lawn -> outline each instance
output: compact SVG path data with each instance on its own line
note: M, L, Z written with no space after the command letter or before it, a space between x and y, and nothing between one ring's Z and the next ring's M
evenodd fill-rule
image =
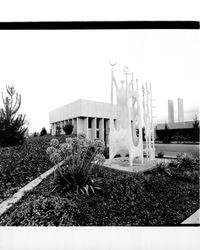
M156 152L163 152L164 154L164 156L176 156L176 155L181 153L185 153L189 155L192 155L196 157L199 157L199 145L197 144L165 144L161 143L163 144L155 144L155 145Z
M100 189L89 195L77 193L73 191L60 190L55 189L55 178L56 174L52 174L37 187L33 190L25 195L21 200L0 217L0 226L17 226L117 226L178 225L182 222L199 208L199 161L186 158L178 162L172 162L167 166L161 165L156 169L142 173L132 173L124 172L96 165L93 170L94 178L98 177L101 181ZM29 141L23 146L7 149L0 149L4 154L4 158L1 154L1 159L4 159L4 167L7 168L6 159L9 160L8 152L13 156L9 174L8 179L9 180L4 197L7 191L9 195L13 193L12 188L19 188L52 166L45 152L51 138L45 137ZM4 181L0 180L2 191L5 184L6 186L6 170L2 171L1 165L1 175L3 172ZM19 169L22 166L23 171ZM20 157L16 157L19 153Z

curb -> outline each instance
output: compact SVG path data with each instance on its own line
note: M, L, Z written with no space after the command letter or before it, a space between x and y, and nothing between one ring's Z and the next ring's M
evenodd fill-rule
M200 209L198 209L198 210L185 220L180 224L196 224L200 225Z
M9 198L1 203L0 206L0 216L4 213L11 207L21 199L25 194L27 192L31 190L37 186L40 182L46 178L60 166L64 162L60 162L60 163L54 166L50 169L46 171L46 172L42 174L38 177L19 190L10 198Z

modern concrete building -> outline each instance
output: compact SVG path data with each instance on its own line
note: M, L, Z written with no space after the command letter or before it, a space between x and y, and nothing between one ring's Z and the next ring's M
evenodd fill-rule
M56 135L56 127L59 126L62 128L69 121L74 127L72 133L77 134L81 132L85 133L87 137L91 139L98 138L104 140L108 145L109 125L110 113L111 109L111 105L108 103L99 102L80 99L74 102L61 107L50 112L49 119L51 126L51 131L52 135ZM116 127L117 108L114 105L114 123ZM61 129L61 133L65 133L62 131Z
M183 99L182 98L178 98L178 122L184 122L184 114L183 103Z
M168 100L168 123L174 123L174 105L172 100Z

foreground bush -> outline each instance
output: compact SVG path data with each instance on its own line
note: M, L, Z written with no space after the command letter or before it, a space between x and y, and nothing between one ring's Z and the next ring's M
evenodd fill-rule
M169 167L171 171L173 177L177 179L183 180L183 181L199 183L199 159L197 158L192 157L185 154L182 154L177 156L177 160L173 161L169 164Z
M59 141L56 139L52 139L50 143L50 147L47 148L47 154L49 154L51 162L55 164L59 163L63 160L63 164L56 169L55 174L55 188L56 188L68 191L74 191L79 192L83 194L90 195L91 192L94 193L96 189L100 189L99 185L101 180L92 177L92 172L94 163L99 164L103 164L104 160L104 156L101 154L104 149L104 145L103 141L95 139L94 141L87 139L84 134L80 134L76 137L72 138L67 138L65 143L59 144Z
M104 151L103 152L104 157L107 159L109 159L109 147L105 147Z

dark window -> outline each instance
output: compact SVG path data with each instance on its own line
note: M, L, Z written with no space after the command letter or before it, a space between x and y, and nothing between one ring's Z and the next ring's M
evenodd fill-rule
M97 129L96 133L96 137L99 138L99 131Z
M97 118L96 121L96 127L99 128L99 118Z
M89 117L88 120L88 128L92 128L92 118Z

